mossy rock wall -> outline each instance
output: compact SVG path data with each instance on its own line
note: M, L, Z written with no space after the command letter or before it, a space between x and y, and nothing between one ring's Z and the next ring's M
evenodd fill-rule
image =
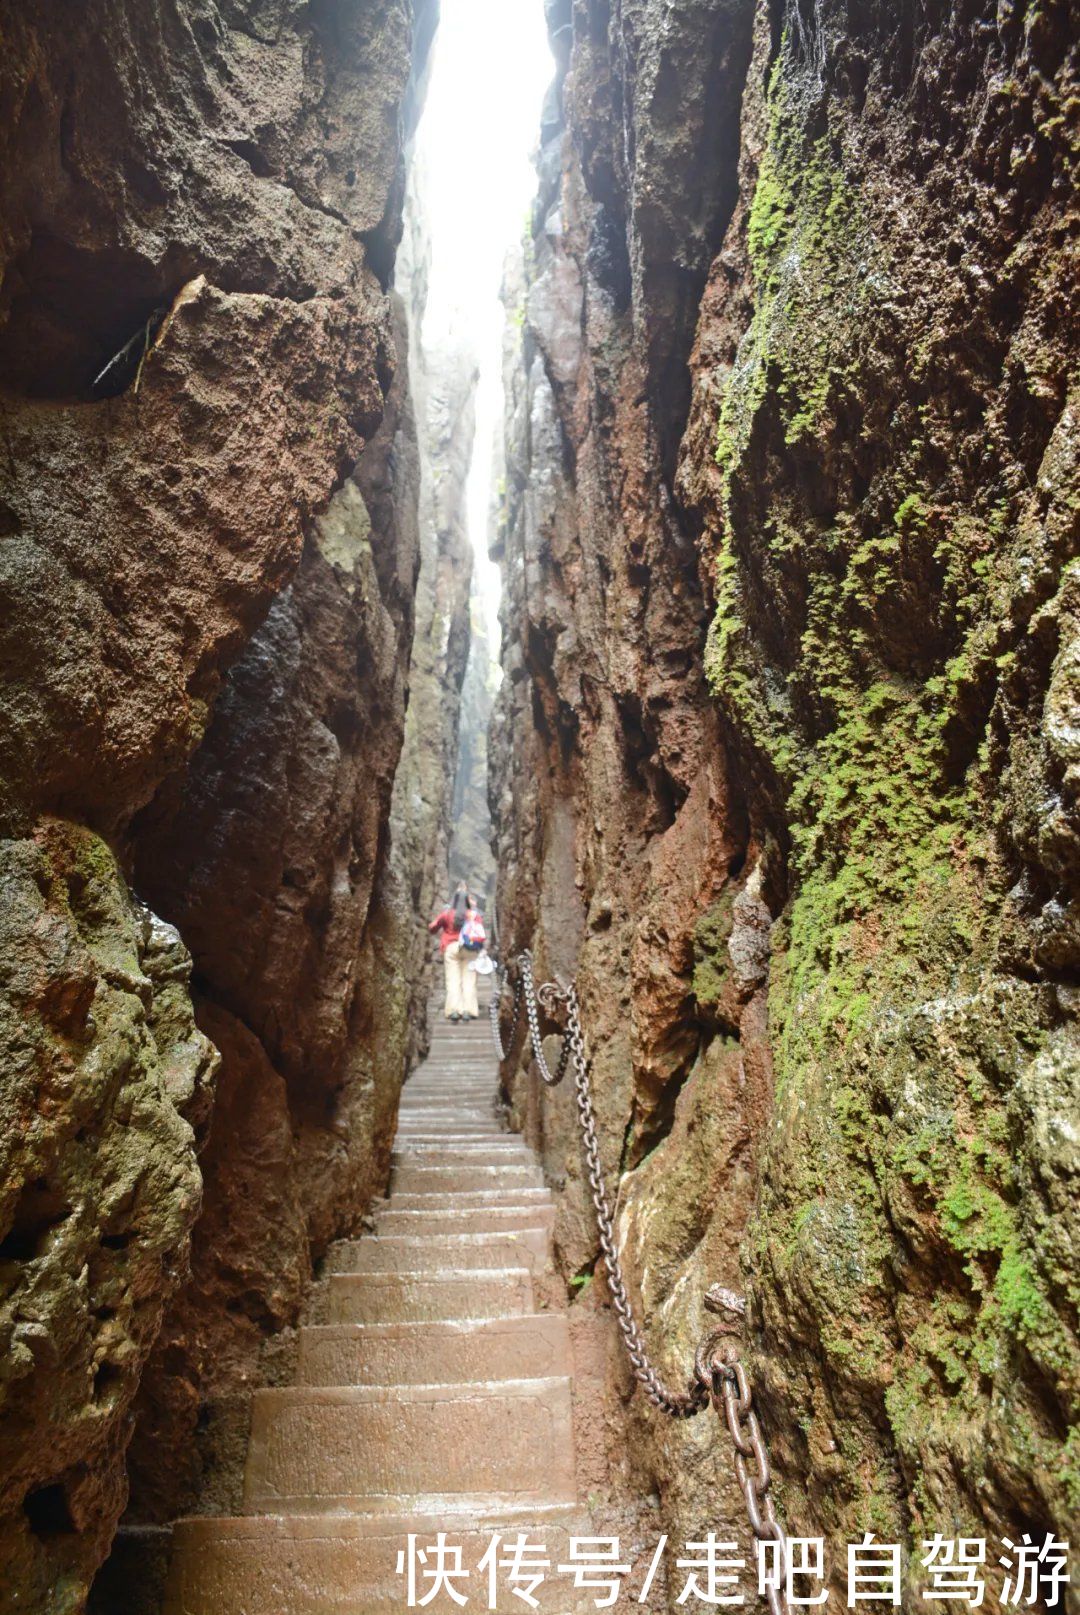
M943 1524L974 1536L1007 1524L1063 1531L1077 1503L1076 1438L1080 1369L1068 1252L1075 1229L1077 1080L1075 887L1078 819L1066 732L1076 711L1076 421L1070 403L1069 234L1061 203L1071 159L1064 13L1021 8L978 25L946 19L907 47L882 15L852 39L827 7L810 30L784 26L757 117L761 143L738 234L753 311L722 382L705 559L717 594L706 665L733 744L762 782L753 810L776 824L786 847L786 897L775 939L769 1007L777 1111L745 1250L760 1334L758 1373L771 1405L784 1407L790 1516L840 1534L870 1529L916 1544ZM857 58L870 73L860 97L849 86Z
M745 1348L790 1529L827 1537L843 1598L844 1544L870 1530L903 1545L908 1601L919 1599L924 1538L967 1535L1068 1534L1077 1506L1077 971L1078 807L1075 72L1067 7L673 3L566 4L549 7L562 74L552 101L522 295L509 301L507 459L498 542L505 556L507 634L492 756L503 938L535 946L543 969L576 974L591 1049L602 1146L642 1326L669 1379L684 1373L708 1282L742 1286L748 1301ZM564 1188L556 1237L576 1306L605 1304L572 1120L558 1096L530 1093L525 1057L511 1064L514 1107ZM642 1412L632 1423L632 1460L676 1538L718 1514L736 1531L740 1506L699 1438Z

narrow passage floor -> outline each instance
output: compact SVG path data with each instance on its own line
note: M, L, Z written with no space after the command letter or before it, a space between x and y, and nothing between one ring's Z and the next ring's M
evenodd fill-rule
M256 1392L245 1479L243 1517L188 1519L177 1524L165 1615L360 1615L408 1608L407 1580L396 1564L410 1534L429 1551L442 1530L471 1575L452 1584L471 1609L527 1610L501 1571L490 1603L489 1574L476 1568L497 1531L506 1555L522 1531L553 1566L534 1593L539 1609L562 1613L596 1606L553 1568L568 1559L569 1537L591 1530L576 1494L568 1328L565 1312L536 1310L533 1281L548 1266L553 1204L534 1156L522 1140L503 1130L496 1115L497 1069L486 1015L478 1022L435 1026L430 1055L403 1090L389 1199L379 1205L374 1233L330 1250L327 1321L301 1329L295 1385ZM425 1566L416 1564L416 1605L438 1613L463 1608L444 1585L432 1599Z

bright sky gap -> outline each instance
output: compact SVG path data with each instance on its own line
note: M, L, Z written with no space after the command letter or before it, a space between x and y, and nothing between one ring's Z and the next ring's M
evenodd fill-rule
M468 527L476 558L476 584L483 603L493 655L498 651L498 570L486 559L493 446L502 416L501 353L504 313L499 294L507 252L524 234L536 185L533 157L538 143L542 100L554 73L541 0L443 0L425 105L416 137L415 159L421 167L425 212L431 243L431 268L423 341L428 350L455 340L472 347L480 368L476 437L467 490Z

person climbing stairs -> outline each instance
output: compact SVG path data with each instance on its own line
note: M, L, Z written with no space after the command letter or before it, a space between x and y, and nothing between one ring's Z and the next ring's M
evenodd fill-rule
M301 1328L295 1384L256 1392L244 1484L244 1514L233 1518L194 1517L176 1523L165 1615L357 1615L407 1608L410 1568L417 1605L438 1612L467 1608L520 1610L532 1607L495 1576L495 1603L489 1600L495 1557L479 1568L495 1532L509 1555L521 1532L553 1569L534 1593L539 1609L564 1612L596 1606L553 1568L567 1559L571 1536L590 1534L576 1491L568 1324L565 1312L536 1309L533 1281L548 1268L554 1207L535 1157L522 1140L502 1129L496 1114L497 1072L487 1022L455 1027L436 1021L430 1054L402 1091L389 1198L376 1211L374 1233L330 1248L322 1320ZM431 1565L438 1532L460 1553L468 1577L432 1592ZM430 1550L426 1565L413 1550Z

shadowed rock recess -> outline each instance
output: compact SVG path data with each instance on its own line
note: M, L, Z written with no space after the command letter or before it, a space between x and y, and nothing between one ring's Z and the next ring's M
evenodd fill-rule
M418 992L412 881L447 836L447 792L392 857L391 796L402 744L420 552L420 448L405 359L423 285L387 292L402 227L405 156L436 12L432 0L155 0L80 6L0 4L0 947L0 1609L64 1615L81 1609L131 1491L126 1530L95 1595L101 1609L132 1611L150 1594L171 1519L184 1510L232 1507L246 1443L251 1386L276 1375L318 1256L351 1230L387 1177L398 1094L418 1033L408 1016ZM468 634L468 571L445 590L464 636L454 664L427 671L440 689L425 740L451 744Z
M827 1537L842 1599L843 1544L870 1530L905 1545L906 1606L917 1607L923 1538L954 1536L1070 1535L1080 1501L1076 1260L1080 856L1076 397L1075 48L1066 5L756 4L749 0L548 0L548 20L561 71L547 109L527 261L508 274L506 489L495 552L503 561L505 638L490 771L505 949L534 945L542 973L576 974L592 1056L601 1145L637 1309L666 1378L684 1384L711 1282L747 1291L746 1355L789 1529ZM641 1407L634 1423L635 1457L676 1542L744 1520L725 1438L710 1415L676 1426ZM567 1092L530 1092L525 1053L503 1070L517 1114L561 1189L554 1232L561 1265L589 1308L597 1247Z

